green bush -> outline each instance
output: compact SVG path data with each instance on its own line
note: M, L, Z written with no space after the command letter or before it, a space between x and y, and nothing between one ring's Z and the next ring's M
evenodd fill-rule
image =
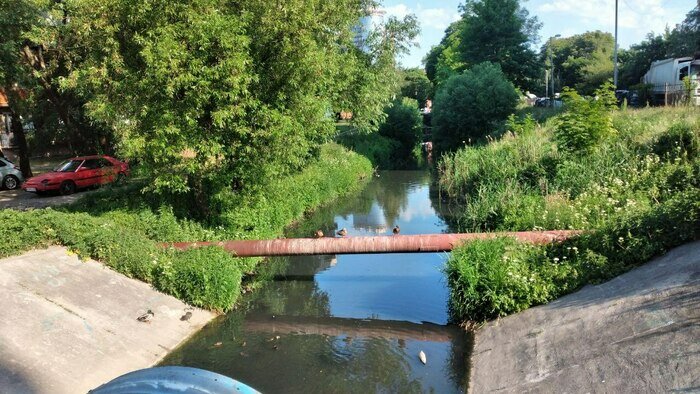
M447 279L450 290L450 310L453 321L473 320L478 321L504 316L553 299L574 291L587 284L605 281L623 273L674 247L693 240L700 236L700 189L690 189L676 195L667 201L652 208L618 215L596 230L558 244L535 246L518 243L514 240L505 238L493 240L471 242L453 250L446 266Z
M503 121L515 111L519 96L513 84L507 80L498 65L486 62L477 65L467 70L463 74L453 76L445 82L437 93L433 107L433 140L436 150L444 152L458 149L471 141L474 142L485 137L496 129L497 125Z
M417 102L413 99L405 97L396 100L386 109L387 117L384 123L379 127L379 134L385 137L398 141L401 148L394 152L392 156L409 156L414 147L421 141L422 135L422 117L419 111Z
M164 264L160 264L157 270L157 277L154 284L157 289L171 293L182 300L194 306L223 311L230 309L240 294L242 274L237 264L237 260L229 253L218 247L206 247L174 253L172 261Z
M494 240L470 242L453 250L445 268L450 289L450 311L452 315L461 318L466 317L471 320L481 320L501 316L524 309L535 303L544 302L548 297L547 286L529 266L528 256L530 252L528 245L518 244L513 238L500 238Z
M369 159L373 166L383 169L390 169L394 167L392 160L392 153L400 149L400 143L392 139L382 136L378 132L374 133L366 134L354 132L341 133L336 139L339 144Z
M566 108L565 112L559 116L555 133L555 138L560 149L570 153L585 154L589 153L605 138L614 133L611 112L615 105L614 91L611 85L606 84L601 89L597 90L595 99L584 99L576 91L565 88L563 95Z

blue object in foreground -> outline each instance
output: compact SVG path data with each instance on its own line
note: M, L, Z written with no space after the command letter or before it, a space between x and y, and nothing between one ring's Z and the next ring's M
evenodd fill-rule
M258 391L242 383L228 377L212 372L201 369L176 366L169 366L144 369L128 373L112 380L89 392L93 394L131 394L135 393L146 394L194 393L199 394L220 394L224 393L259 394Z

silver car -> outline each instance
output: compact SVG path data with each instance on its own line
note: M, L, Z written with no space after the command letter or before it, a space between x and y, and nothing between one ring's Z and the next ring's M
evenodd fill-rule
M11 162L5 158L0 158L0 188L12 190L18 188L24 180L21 171Z

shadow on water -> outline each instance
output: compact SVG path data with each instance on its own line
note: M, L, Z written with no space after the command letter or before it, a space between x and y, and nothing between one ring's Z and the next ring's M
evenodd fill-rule
M263 392L464 392L467 386L469 353L472 339L459 328L447 325L447 291L441 270L446 256L438 254L306 256L269 259L261 274L271 279L260 289L245 297L238 309L215 320L164 360L162 364L194 366L221 373L251 385ZM307 236L320 227L328 235L345 226L350 236L390 234L394 225L400 225L402 234L437 233L448 231L447 224L437 216L429 194L430 177L427 172L393 172L382 172L360 195L323 208L288 230L287 236ZM423 365L417 356L421 350L427 355L427 364Z

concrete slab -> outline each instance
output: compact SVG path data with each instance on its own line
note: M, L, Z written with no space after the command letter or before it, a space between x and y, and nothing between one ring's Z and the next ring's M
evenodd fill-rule
M215 317L211 312L195 309L189 322L180 320L188 306L175 298L159 293L146 284L119 274L94 261L81 261L61 247L52 247L45 250L35 250L20 256L0 260L0 385L0 391L14 393L76 393L85 392L125 373L154 365L172 349ZM135 319L150 308L155 314L151 322L143 323Z
M488 324L476 332L469 392L555 392L559 393L608 392L614 393L673 392L700 392L700 241L677 248L645 265L600 285L590 286L558 300Z

